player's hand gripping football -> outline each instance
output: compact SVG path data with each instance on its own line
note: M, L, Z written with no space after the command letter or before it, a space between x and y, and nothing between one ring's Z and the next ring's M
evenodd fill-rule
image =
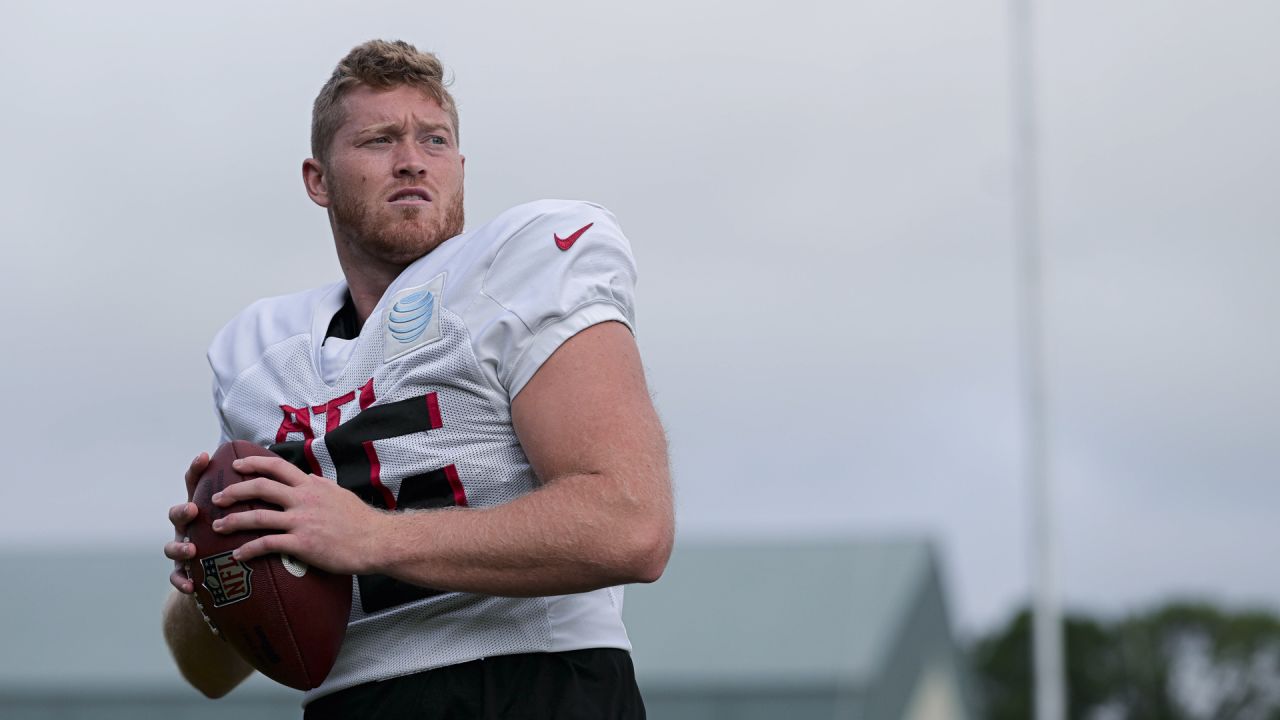
M355 494L328 479L306 473L279 457L252 456L235 460L232 467L240 474L251 478L231 485L213 496L214 505L224 508L249 499L255 499L278 506L280 510L258 509L235 512L213 522L213 530L224 534L249 530L278 531L244 543L233 554L241 563L270 553L285 553L331 573L349 575L366 573L377 550L374 529L381 513L365 503Z
M187 502L169 507L168 517L175 530L174 540L165 544L164 555L174 561L174 568L170 576L170 582L178 590L187 594L194 593L194 587L185 570L184 563L196 556L196 549L193 544L185 541L188 526L198 516L198 507L191 501L197 483L210 461L209 454L202 452L196 456L185 473L185 482L187 494Z

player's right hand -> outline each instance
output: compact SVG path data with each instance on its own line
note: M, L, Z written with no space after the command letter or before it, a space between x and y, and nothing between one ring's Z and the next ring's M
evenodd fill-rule
M185 482L187 494L187 502L169 508L168 517L175 530L174 540L166 543L164 547L164 555L174 561L174 568L170 576L170 582L178 590L186 594L193 594L194 585L187 575L184 564L196 556L196 548L192 543L185 541L187 527L197 516L198 508L191 500L198 480L210 461L209 454L202 452L191 463L185 474Z

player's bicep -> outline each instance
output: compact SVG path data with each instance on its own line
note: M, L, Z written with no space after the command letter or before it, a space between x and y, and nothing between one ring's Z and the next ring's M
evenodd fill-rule
M618 490L640 502L670 504L665 438L648 394L638 350L629 328L618 322L604 322L591 326L568 339L545 361L512 402L513 426L541 484L571 475L604 475L607 482L620 484Z

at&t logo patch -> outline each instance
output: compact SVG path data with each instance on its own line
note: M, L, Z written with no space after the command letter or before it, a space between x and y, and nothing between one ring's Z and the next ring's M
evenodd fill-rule
M384 361L389 361L441 338L439 315L441 308L441 297L445 276L441 274L425 284L399 291L388 301L384 321Z
M252 569L238 561L232 556L232 552L228 551L220 554L200 559L204 573L203 585L210 593L213 599L214 607L222 607L248 598L252 592L251 581Z

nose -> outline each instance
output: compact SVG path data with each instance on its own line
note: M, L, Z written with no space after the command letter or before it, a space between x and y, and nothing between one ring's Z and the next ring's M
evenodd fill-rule
M397 154L394 171L396 176L405 178L414 177L424 177L428 171L424 156L424 151L415 143L406 143L401 145Z

